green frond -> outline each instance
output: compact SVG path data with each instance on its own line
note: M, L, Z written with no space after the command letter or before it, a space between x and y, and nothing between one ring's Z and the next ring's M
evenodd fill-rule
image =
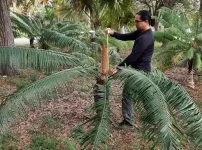
M181 122L180 126L184 129L186 134L191 138L191 140L195 142L196 146L201 145L202 145L202 116L199 110L190 96L183 87L176 83L172 82L161 72L155 69L148 76L161 90L162 92L165 96L167 104L171 107L172 111L174 111L177 115L175 116L180 119L179 123Z
M62 33L60 33L56 31L52 31L47 29L47 30L45 29L42 34L42 36L41 40L45 40L54 44L59 47L63 48L68 47L70 47L72 51L82 51L84 52L89 49L87 48L86 44L75 38L70 37L66 36Z
M156 41L166 43L172 40L174 40L173 36L168 33L164 32L154 32L154 37Z
M193 64L194 68L199 69L201 69L201 63L202 65L201 58L201 54L199 53L195 53L194 55Z
M105 141L106 137L109 137L110 133L108 127L109 129L110 115L110 106L109 102L110 90L110 83L108 79L105 79L104 84L102 85L98 84L95 88L96 88L94 92L95 92L95 101L92 108L93 111L96 111L96 115L95 115L90 119L86 122L89 123L93 127L89 132L84 134L83 139L81 145L82 145L82 149L94 149L92 150L102 149Z
M28 34L31 37L35 37L40 35L41 33L42 26L41 22L37 19L34 19L29 17L22 14L15 13L11 13L11 20L14 25L14 26L18 27L18 29L24 33Z
M173 36L173 37L177 37L176 38L181 40L183 41L186 40L184 41L189 41L190 39L190 34L185 32L187 30L185 29L184 28L182 32L178 27L175 27L174 25L168 28L166 28L164 32L165 32Z
M141 117L141 121L143 121L143 126L146 131L145 130L146 135L144 135L150 139L156 140L155 141L155 143L160 145L160 149L165 150L177 149L179 147L180 143L180 134L177 128L176 127L174 120L170 113L169 108L166 103L166 98L164 94L163 94L161 90L152 80L142 73L133 69L126 69L120 68L121 70L117 73L115 78L121 79L122 83L123 81L126 87L126 90L132 91L135 97L134 99L136 103L141 103L143 104L140 110L142 111L140 113Z
M44 101L50 100L54 100L57 96L57 94L61 92L61 90L65 90L67 85L66 84L73 79L83 76L92 76L96 75L94 73L95 67L78 67L76 68L68 69L51 75L36 82L27 88L26 88L21 91L10 96L4 103L0 105L0 131L3 132L5 131L9 124L15 122L17 118L24 116L27 114L28 109L33 109L38 106Z
M116 66L117 64L121 63L121 58L118 52L117 53L117 49L114 47L110 47L109 49L109 53L110 57L109 55L109 61L112 66Z
M202 39L202 33L201 33L197 35L195 39L196 41L200 41L201 43Z
M166 46L166 48L174 50L180 50L182 52L183 51L187 51L187 43L181 41L176 39L176 40L169 41Z
M72 37L76 37L76 38L80 36L81 36L82 32L83 31L75 30L70 30L62 33L65 34L68 38L69 36Z
M29 35L33 35L34 34L32 30L30 28L28 24L24 22L25 21L16 14L15 13L11 13L11 20L13 24L13 25L15 28L16 29L17 29Z
M156 19L160 19L159 22L161 22L164 26L166 28L172 27L176 27L180 33L186 34L186 30L185 29L189 28L189 22L187 18L186 14L179 10L172 10L168 8L164 7L159 10L160 16Z
M82 26L78 24L68 23L67 24L60 28L59 31L62 33L67 31L68 30L82 30Z
M195 49L191 47L187 52L186 55L187 60L188 59L192 59L194 55Z
M153 60L155 67L165 70L163 69L166 68L164 69L169 68L173 65L173 55L174 57L176 53L174 52L176 51L161 48L156 52L155 53L153 57Z
M71 53L71 55L76 57L80 62L81 65L83 66L87 65L87 66L91 65L89 66L96 66L97 65L97 61L91 57L81 53L76 52L72 52L74 53Z
M47 72L51 72L55 71L60 67L65 68L63 67L72 66L77 66L82 65L79 59L72 55L54 51L49 51L37 49L33 49L29 48L28 49L24 48L18 48L4 47L0 47L0 66L4 68L8 67L11 63L20 67L21 68L28 68L28 67L40 70L43 70Z

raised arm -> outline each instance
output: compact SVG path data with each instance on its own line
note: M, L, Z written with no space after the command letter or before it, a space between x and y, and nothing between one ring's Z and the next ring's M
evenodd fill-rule
M105 31L105 33L110 35L110 36L114 37L119 40L125 41L132 40L136 40L137 37L140 33L140 31L137 31L137 30L133 32L125 34L120 34L122 33L115 32L109 28L108 27Z
M137 30L135 31L130 33L124 34L119 33L115 32L113 32L115 33L110 36L117 38L115 39L118 39L124 41L132 40L136 40L137 36L138 34L139 36L139 32Z

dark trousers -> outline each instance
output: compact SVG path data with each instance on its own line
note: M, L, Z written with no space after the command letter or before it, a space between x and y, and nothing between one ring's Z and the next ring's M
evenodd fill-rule
M134 125L134 104L133 100L134 102L133 90L126 90L125 85L123 91L122 106L122 113L124 120L125 120L131 124L132 125Z

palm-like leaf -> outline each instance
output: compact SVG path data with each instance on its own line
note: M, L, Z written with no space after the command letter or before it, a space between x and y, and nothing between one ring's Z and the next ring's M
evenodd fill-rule
M38 19L34 19L29 17L22 14L15 13L11 13L11 20L13 24L13 26L17 27L17 29L24 33L28 34L29 37L35 37L40 36L42 28L43 27L41 23Z
M79 40L75 39L76 38L69 37L63 34L56 31L46 30L44 30L41 40L47 40L47 41L52 43L62 48L69 46L71 49L76 50L81 50L85 52L88 49L84 43Z
M172 60L180 54L182 56L180 60L179 61L183 60L187 57L187 60L195 59L197 57L195 53L202 53L200 52L201 42L202 44L200 36L201 37L200 32L202 29L200 16L197 14L194 15L196 16L193 20L192 19L193 23L190 23L190 21L187 16L183 12L171 10L167 8L163 8L160 12L160 16L155 18L162 23L165 28L164 31L155 33L155 39L164 43L165 44L166 42L166 49L167 49L175 52L173 52L168 55L172 54ZM197 63L192 66L197 69L201 69L201 60L197 60ZM190 53L190 52L191 47L195 49L194 53L194 54ZM163 54L165 50L162 50ZM192 45L194 44L195 46Z
M0 116L0 120L1 132L4 132L9 122L12 122L16 120L19 116L23 116L27 114L27 110L29 106L29 108L34 108L39 105L44 101L56 98L57 93L57 89L62 86L64 91L66 85L71 79L76 78L80 76L91 75L89 76L97 75L94 72L95 67L76 67L78 68L69 69L53 74L43 79L39 80L35 83L27 88L9 97L9 100L5 101L5 103L0 105L0 109L1 113Z
M95 115L89 120L86 122L89 123L93 127L89 132L83 135L83 140L81 144L83 147L83 149L102 149L104 144L104 140L110 135L109 129L110 113L110 106L109 102L110 90L110 83L108 79L106 79L103 85L97 85L95 93L96 94L95 97L96 98L92 108L93 111L96 111L96 115Z
M61 67L63 68L69 66L75 66L82 65L79 59L72 55L59 52L53 51L38 50L29 48L30 49L20 48L15 48L1 47L0 50L0 66L5 68L9 66L10 64L10 62L15 63L14 65L16 65L20 67L21 68L25 68L30 67L36 69L43 70L49 72L55 71L59 68L57 67ZM83 58L88 57L83 54Z
M124 83L126 88L126 90L131 90L135 96L135 101L139 103L142 102L144 107L141 107L141 120L143 121L144 127L144 129L148 132L145 132L147 137L152 139L156 137L156 143L160 144L161 145L161 149L173 149L179 147L180 141L180 136L179 132L176 127L174 120L169 111L169 109L166 103L166 98L165 96L160 89L152 80L142 73L134 70L124 69L123 69L115 76L121 79ZM156 130L157 134L154 134Z
M183 121L181 125L184 129L186 134L188 134L192 140L193 141L195 142L196 146L201 145L202 143L202 117L200 111L194 103L192 99L186 91L186 90L179 85L175 83L170 81L163 73L157 70L154 70L148 77L159 87L164 95L167 103L177 115L176 116Z
M83 31L83 33L87 32L78 24L70 23L71 22L57 23L51 23L48 25L44 25L37 19L30 18L27 16L21 14L13 13L11 18L15 28L13 29L17 29L26 34L28 34L29 37L35 37L40 38L41 42L44 40L46 40L56 46L61 48L68 47L74 50L87 50L86 44L83 41L82 43L80 36L81 36Z
M145 136L151 140L155 140L154 146L157 144L161 146L161 149L169 149L178 148L180 144L181 134L180 130L183 130L184 128L178 126L170 112L177 113L184 124L185 129L186 132L194 142L198 145L202 144L201 127L201 114L195 105L186 91L184 90L178 85L169 81L160 71L153 71L152 73L148 74L129 69L123 69L116 75L115 79L119 79L124 82L127 90L132 90L135 96L135 102L139 104L142 124L145 131ZM97 76L97 72L94 71L96 67L87 67L83 66L65 70L54 74L38 81L29 87L9 97L0 107L0 120L1 132L5 131L9 122L14 122L18 116L25 116L28 108L34 108L42 102L52 98L54 99L58 92L59 87L63 86L64 90L67 82L73 78L77 78L86 75ZM106 136L109 136L109 128L108 130L110 112L109 109L110 106L109 101L110 88L108 79L106 79L103 85L99 86L97 93L98 98L94 104L93 109L98 113L87 122L93 127L91 131L84 136L83 141L83 148L88 148L92 146L95 148L101 148ZM55 58L68 60L66 54L56 53L49 51L38 52L39 58L45 58L41 56L54 56L55 60L49 64L59 61ZM28 57L31 53L34 57L34 52L30 53L26 53L22 50L15 58L29 60ZM79 57L84 54L79 54L76 53L72 55ZM47 67L42 63L41 67ZM38 59L34 59L31 61L35 61ZM21 57L25 54L26 57ZM45 55L40 55L39 53L44 54ZM2 58L0 62L3 62ZM3 54L2 56L6 58ZM62 62L57 62L63 64ZM29 63L25 63L25 65Z

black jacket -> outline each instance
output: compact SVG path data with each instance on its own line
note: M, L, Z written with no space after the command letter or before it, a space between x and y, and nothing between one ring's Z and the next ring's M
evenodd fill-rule
M116 32L112 35L111 36L116 38L117 39L125 41L130 40L135 40L131 54L121 63L120 62L119 66L127 66L131 65L132 67L136 69L145 71L146 72L150 72L151 70L151 60L154 50L154 38L153 33L151 29L148 29L147 31L141 32L137 30L133 32L126 34L121 34Z

